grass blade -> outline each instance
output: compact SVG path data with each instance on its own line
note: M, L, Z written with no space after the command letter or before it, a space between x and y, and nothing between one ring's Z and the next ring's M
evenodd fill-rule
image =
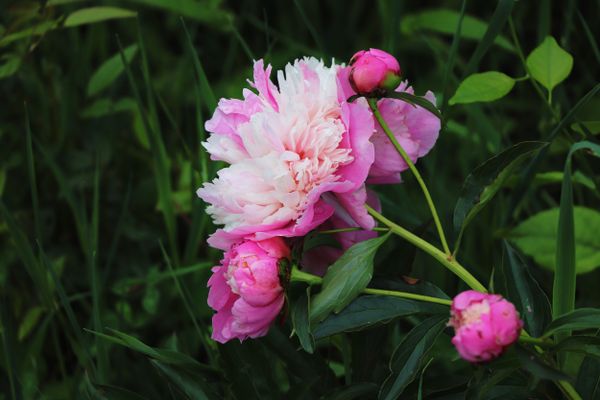
M445 115L445 111L447 107L449 98L449 78L452 72L455 62L461 35L462 25L466 9L466 0L463 0L461 7L460 14L455 32L450 49L447 62L444 70L443 85L443 99L442 105L440 111L441 115Z
M32 206L34 218L34 222L35 236L37 240L41 240L41 225L39 211L39 198L37 189L37 185L33 152L32 143L32 134L27 105L25 103L25 116L26 138L26 146L27 170L31 194Z
M485 34L472 55L463 74L463 80L472 73L476 71L482 58L493 44L495 39L500 33L503 27L506 23L509 17L515 2L514 0L500 0L495 10L487 30Z

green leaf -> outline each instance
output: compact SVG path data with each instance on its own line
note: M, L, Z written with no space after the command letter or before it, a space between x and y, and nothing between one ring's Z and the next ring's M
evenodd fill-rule
M590 244L596 248L600 248L600 239L597 234L600 230L600 213L596 212L588 213L590 220L579 220L579 227L585 227L587 235L583 236L578 234L575 227L575 215L573 203L573 191L571 179L572 173L572 155L579 150L583 149L592 151L596 156L600 156L600 145L584 141L573 145L568 153L564 169L564 176L562 184L556 242L556 262L553 289L553 316L557 317L573 310L575 306L576 276L577 272L581 272L578 265L582 268L587 268L589 264L577 263L577 252L581 250L582 245ZM596 255L592 255L593 259L589 265L592 269L600 265L600 252L596 251Z
M370 398L376 394L378 387L373 383L355 383L336 390L332 393L323 398L326 400L350 400L359 399Z
M124 0L131 3L135 3L167 11L179 16L192 19L196 21L202 22L224 31L231 30L234 17L230 12L220 8L220 1L207 1L185 0Z
M190 399L197 400L208 400L209 398L206 393L204 387L200 383L204 381L201 376L191 375L183 371L179 371L171 366L162 363L156 360L151 360L152 364L163 374L183 393ZM205 386L206 382L204 382Z
M77 10L70 14L66 19L64 23L64 27L71 27L99 22L114 19L129 18L137 16L137 12L115 7L103 7L93 7Z
M576 385L576 389L583 399L588 400L600 400L600 360L595 359L587 356L583 361L580 367Z
M382 385L379 394L379 399L388 400L398 399L403 392L407 385L415 379L423 362L438 336L444 328L447 322L448 316L433 316L425 320L411 330L395 350L390 363L390 370L391 372Z
M462 188L460 196L456 204L454 212L453 220L455 232L458 232L458 236L455 246L455 251L459 248L461 239L465 228L493 197L498 191L517 165L526 157L545 146L546 144L542 142L521 142L505 150L499 154L489 159L475 169L466 178Z
M596 329L600 329L600 309L590 308L580 308L556 318L547 328L543 336L547 337L558 332L575 330Z
M87 96L93 96L112 84L123 72L125 68L119 52L112 56L97 69L91 77L87 87ZM125 58L127 63L130 63L137 53L138 49L138 44L133 44L126 48L124 51ZM130 103L134 104L131 100Z
M315 346L315 341L311 331L309 315L310 305L310 287L307 287L306 295L302 296L297 300L292 309L292 319L293 327L303 349L307 352L311 354L313 353Z
M365 288L372 278L374 257L377 250L387 239L390 235L389 233L383 236L357 243L348 249L327 271L323 279L321 290L314 298L311 303L310 318L313 321L321 321L332 312L339 312L347 305Z
M508 233L508 238L520 248L522 252L533 258L540 265L554 271L556 263L555 252L557 245L557 239L559 212L559 208L554 208L539 213L524 221ZM600 232L600 212L585 207L575 206L573 209L574 213L575 237L575 267L577 274L591 272L600 265L600 238L596 232Z
M1 61L2 59L2 63L0 66L0 79L9 77L15 74L18 70L21 64L21 58L17 55L12 54L9 54L2 56Z
M126 389L111 385L107 385L92 383L92 384L96 389L99 392L107 398L111 400L147 400L147 398Z
M407 102L415 107L419 106L426 109L437 117L441 120L442 116L436 105L429 101L427 98L410 94L405 92L387 91L383 97L396 99Z
M515 250L508 242L504 241L504 253L503 266L506 276L507 298L516 305L524 321L527 331L535 337L540 336L550 319L550 303L545 293L529 271L529 267Z
M424 30L428 30L447 35L454 35L460 18L460 13L454 10L444 9L430 9L414 14L410 14L403 16L400 27L403 34L410 35L417 31ZM464 15L461 30L461 37L465 39L474 40L478 41L482 39L487 29L487 24L483 21L475 17L468 15ZM495 39L494 43L499 46L510 51L514 51L512 44L505 38L499 35Z
M563 340L551 349L554 352L571 352L580 353L600 359L600 337L594 336L570 336Z
M500 72L494 71L473 74L466 78L458 87L455 94L449 101L449 105L460 104L464 104L476 102L488 102L500 99L509 93L512 89L515 83L514 79Z
M571 129L585 135L586 133L582 127L581 125L590 132L595 135L599 134L600 132L600 121L580 121L582 122L575 123L571 125Z
M522 367L536 377L542 379L557 381L558 380L569 380L570 377L554 367L549 365L540 358L538 354L531 352L520 346L516 346L515 350Z
M526 64L531 76L546 88L550 92L560 83L567 78L571 71L573 66L573 59L571 55L559 46L554 37L548 36L544 40L539 46L530 53L526 60Z
M358 297L338 314L331 315L319 324L313 331L315 338L319 339L339 333L359 330L367 328L380 323L387 323L392 321L397 318L423 313L435 314L440 313L446 314L450 311L447 306L428 303L387 296L371 295Z
M40 318L43 314L43 309L40 307L33 307L28 310L19 327L18 334L18 340L21 341L27 337L32 330L37 324Z

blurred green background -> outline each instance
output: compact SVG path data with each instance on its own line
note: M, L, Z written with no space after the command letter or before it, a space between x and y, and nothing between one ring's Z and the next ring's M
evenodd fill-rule
M446 121L436 148L417 165L428 183L445 225L451 232L453 208L465 178L477 165L515 142L547 139L559 120L599 82L599 1L498 2L498 8L509 3L510 22L503 21L493 43L484 37L489 24L495 23L496 2L422 1L302 1L218 0L0 1L0 309L2 340L0 351L0 399L116 398L120 399L215 398L369 398L385 375L390 354L411 321L392 324L391 330L332 337L312 357L298 350L297 338L289 339L289 318L284 317L265 339L219 346L210 340L210 311L206 304L208 274L221 255L205 246L206 237L215 229L194 193L203 180L212 179L218 166L208 161L199 143L205 138L203 124L211 115L218 97L240 97L254 59L263 58L277 69L296 58L309 55L345 63L357 49L381 47L398 57L404 73L419 94L434 90ZM545 174L515 195L516 175L467 230L459 258L485 283L502 257L501 239L527 217L559 205L561 175ZM550 34L575 58L570 77L554 91L550 108L529 81L519 82L508 96L498 102L450 106L445 103L467 74L495 69L516 78L526 75L513 41L515 35L526 55ZM432 282L452 296L463 286L427 256L394 237L378 255L377 274L414 277ZM437 237L415 180L405 173L403 185L380 188L385 215L435 242ZM575 204L599 210L600 163L576 156ZM466 363L453 360L447 348L448 357L432 367L426 395L464 390ZM600 131L597 122L583 129L568 125L553 143L537 172L561 172L570 143ZM581 276L578 288L578 306L599 306L598 270ZM575 112L578 121L599 121L600 97L589 99ZM547 293L551 292L552 274L531 259L532 271ZM453 40L462 9L462 39ZM357 397L339 397L352 387Z

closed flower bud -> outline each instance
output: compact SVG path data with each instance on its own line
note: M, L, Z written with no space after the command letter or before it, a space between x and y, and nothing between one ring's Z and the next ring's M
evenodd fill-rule
M502 354L504 350L518 339L523 324L514 305L499 295L487 294L470 290L461 293L454 298L451 307L451 317L449 325L453 327L455 332L452 342L463 359L472 362L483 362L492 360Z
M401 74L399 62L393 56L388 53L378 49L372 49L368 50L362 50L356 53L352 58L350 62L351 69L350 78L351 85L356 92L360 94L368 94L373 92L378 89L394 90L398 87L401 81L400 74Z
M235 338L241 341L247 338L254 338L263 336L267 333L270 326L281 310L284 303L284 291L279 280L279 260L289 258L290 250L280 237L259 241L245 240L235 244L225 254L220 266L214 267L212 276L208 282L209 289L208 305L218 312L213 316L213 340L223 343Z

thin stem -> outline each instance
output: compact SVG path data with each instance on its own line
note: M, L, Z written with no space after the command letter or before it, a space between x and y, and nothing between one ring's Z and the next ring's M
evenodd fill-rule
M374 218L388 227L391 231L432 256L462 280L473 289L487 294L487 289L457 261L428 242L396 224L385 217L369 206L365 205L368 211Z
M427 202L439 235L442 246L446 255L450 256L451 252L447 243L443 229L437 211L427 187L419 172L408 155L397 140L379 111L377 104L377 99L368 99L369 105L378 122L386 134L417 180L422 190Z
M438 298L435 297L399 291L369 288L364 288L361 293L388 296L403 298L427 302L449 306L451 305L451 300ZM291 281L299 281L308 283L310 285L316 285L321 284L323 279L318 276L304 272L295 267L291 271Z
M526 332L521 334L519 338L519 342L524 343L530 344L541 347L550 347L554 346L554 345L553 341L547 339L537 338L536 338L529 336Z

